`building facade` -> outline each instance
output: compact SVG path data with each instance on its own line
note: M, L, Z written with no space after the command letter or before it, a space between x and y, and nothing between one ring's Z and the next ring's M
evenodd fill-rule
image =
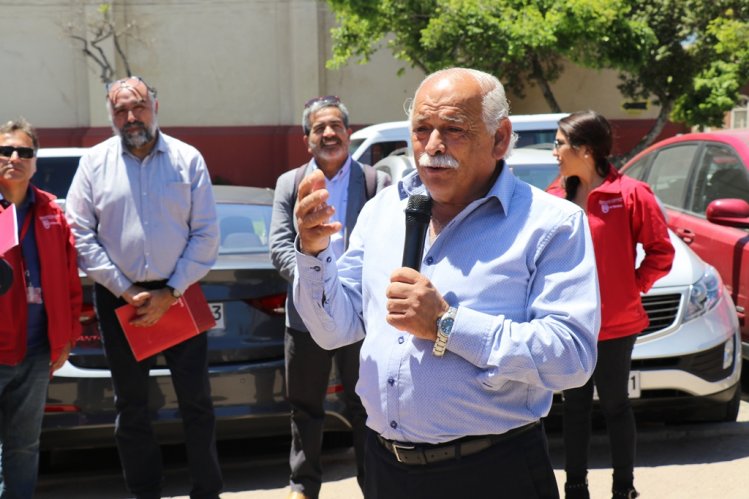
M204 155L215 182L272 187L278 175L308 159L301 128L301 112L307 99L321 95L337 95L348 105L354 128L374 123L405 119L404 103L412 95L424 74L393 58L388 50L380 50L367 65L352 63L336 71L325 68L331 53L330 31L335 21L323 0L120 0L112 2L109 13L132 72L146 80L159 91L159 125L167 132L196 146ZM97 56L105 55L114 67L116 79L127 75L123 61L118 57L111 37L94 48L92 27L101 19L100 0L0 0L5 24L5 40L0 49L0 62L9 70L0 82L0 95L4 95L0 121L22 115L38 127L43 146L89 146L111 135L99 67L93 58L84 55L82 39L89 42L88 48ZM618 153L633 145L653 121L659 109L624 110L615 72L583 70L572 65L552 87L563 110L596 109L611 119L617 129ZM530 87L524 100L510 96L512 112L522 114L549 111L538 90ZM664 136L682 130L670 124Z

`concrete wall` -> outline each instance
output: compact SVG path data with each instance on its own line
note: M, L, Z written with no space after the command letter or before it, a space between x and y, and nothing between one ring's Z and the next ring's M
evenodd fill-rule
M317 95L339 95L349 107L353 127L405 118L404 101L411 96L424 74L393 58L388 50L379 51L368 65L351 64L339 70L326 70L325 63L331 52L330 29L335 23L323 0L120 0L113 2L113 17L120 31L131 25L122 43L133 71L158 89L160 105L159 122L165 131L193 144L202 151L215 178L237 184L272 186L279 173L308 159L301 135L300 119L304 102ZM43 146L90 145L111 135L104 105L104 87L95 64L80 52L81 45L66 34L66 29L84 35L86 24L97 19L99 0L0 0L4 31L0 62L6 70L0 81L0 93L3 97L0 119L23 115L39 128ZM595 108L614 120L633 117L622 110L615 73L587 71L571 67L553 87L564 110ZM529 88L525 100L510 96L514 113L548 112L537 88ZM658 113L653 108L635 117L649 120ZM115 56L112 42L102 45L110 60ZM117 58L117 78L126 76L124 66ZM405 68L402 77L396 74L399 68Z

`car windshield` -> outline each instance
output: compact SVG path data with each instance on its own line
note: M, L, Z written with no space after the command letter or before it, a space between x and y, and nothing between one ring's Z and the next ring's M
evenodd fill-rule
M362 138L360 139L352 139L350 142L349 149L349 153L352 154L354 153L365 140L366 139Z
M526 164L522 165L512 165L511 168L516 177L540 189L545 190L556 177L559 173L559 167L555 164L551 165L547 164Z
M219 255L235 254L262 253L269 251L268 238L272 208L268 205L229 203L218 202L217 207L217 213L220 231Z
M62 199L66 197L68 189L79 164L80 157L76 156L68 157L41 157L37 158L37 170L32 180L33 185L45 191L49 192Z
M516 131L518 138L516 145L516 147L533 147L551 150L555 139L556 129L551 130L528 130Z

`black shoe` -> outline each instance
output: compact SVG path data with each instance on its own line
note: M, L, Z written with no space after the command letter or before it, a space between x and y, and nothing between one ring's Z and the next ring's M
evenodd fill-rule
M587 480L583 482L569 482L565 483L565 499L590 499Z
M633 487L628 489L613 489L612 494L613 492L612 499L634 499L640 496L639 494Z

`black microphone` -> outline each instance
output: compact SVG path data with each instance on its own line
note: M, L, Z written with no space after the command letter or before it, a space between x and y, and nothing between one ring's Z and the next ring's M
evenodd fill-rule
M10 288L12 284L13 280L13 273L12 268L8 262L0 257L0 296L7 292Z
M432 200L429 196L423 195L413 195L409 197L405 212L406 222L406 227L402 266L411 268L415 270L419 271L423 254L424 244L426 233L431 216Z

